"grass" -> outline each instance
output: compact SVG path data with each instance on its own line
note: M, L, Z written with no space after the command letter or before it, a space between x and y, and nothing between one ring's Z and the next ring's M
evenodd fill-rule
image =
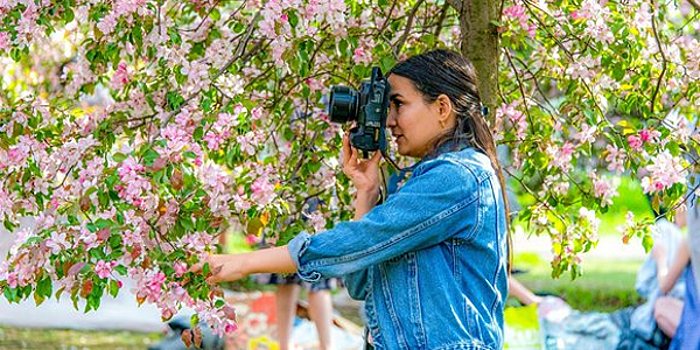
M634 288L637 271L641 265L642 261L616 260L587 260L584 266L583 276L579 277L572 281L569 275L564 275L556 279L551 277L551 268L548 263L540 259L537 255L529 253L517 254L513 265L528 272L516 275L516 278L537 294L551 294L559 296L566 300L575 309L586 311L599 311L608 312L631 306L639 305L641 301Z
M142 350L159 341L161 334L157 333L141 333L122 331L93 331L75 330L18 328L0 327L0 350L33 349L103 349L137 349Z

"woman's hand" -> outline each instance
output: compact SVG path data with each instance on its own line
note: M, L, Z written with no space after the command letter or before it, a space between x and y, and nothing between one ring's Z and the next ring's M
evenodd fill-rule
M255 273L293 273L297 271L296 266L286 246L281 246L272 248L240 254L213 254L206 257L199 263L195 265L189 270L196 273L202 271L204 264L208 263L212 274L206 279L210 283L215 283L225 281L233 281L241 279Z
M350 179L358 190L358 195L363 194L368 194L376 197L378 195L380 183L379 176L379 168L378 164L381 157L381 152L376 151L370 159L360 159L358 155L358 150L350 145L349 134L346 132L343 138L342 158L343 160L343 171Z
M233 281L241 279L249 275L245 271L243 260L241 255L235 254L228 254L224 255L220 254L214 254L208 256L202 261L191 268L190 271L197 273L202 271L204 264L208 263L211 271L211 275L207 280L210 284L227 281Z

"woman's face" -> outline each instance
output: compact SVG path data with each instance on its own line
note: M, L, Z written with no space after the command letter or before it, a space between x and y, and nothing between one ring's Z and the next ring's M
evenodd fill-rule
M426 103L422 95L410 79L393 74L388 79L391 86L390 97L390 108L387 119L387 126L390 130L398 147L399 154L414 157L421 158L428 154L436 138L442 134L445 130L440 121L441 115L444 111L438 102ZM450 120L448 127L455 121Z

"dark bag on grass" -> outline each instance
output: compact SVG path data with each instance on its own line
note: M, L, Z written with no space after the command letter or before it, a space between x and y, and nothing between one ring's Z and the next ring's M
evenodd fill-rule
M223 350L225 342L223 338L216 336L211 330L203 321L200 325L202 332L202 341L201 348L197 348L193 345L188 348L182 340L182 332L185 330L190 329L189 317L183 316L177 316L168 322L169 330L164 339L163 339L158 343L148 348L150 350L189 350L193 349L214 350Z

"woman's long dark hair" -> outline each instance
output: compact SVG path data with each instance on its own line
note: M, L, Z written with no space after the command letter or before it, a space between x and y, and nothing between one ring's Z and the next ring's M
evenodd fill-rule
M508 205L504 178L497 154L493 136L482 113L482 106L477 86L477 77L473 66L470 61L458 53L450 50L439 49L411 57L397 64L389 73L398 75L411 80L427 102L432 103L442 94L448 96L456 115L456 124L455 128L442 135L436 141L432 150L436 151L444 142L453 141L467 144L482 151L488 156L500 182L505 208L506 225L508 245L509 266L512 255L512 245L509 226Z

